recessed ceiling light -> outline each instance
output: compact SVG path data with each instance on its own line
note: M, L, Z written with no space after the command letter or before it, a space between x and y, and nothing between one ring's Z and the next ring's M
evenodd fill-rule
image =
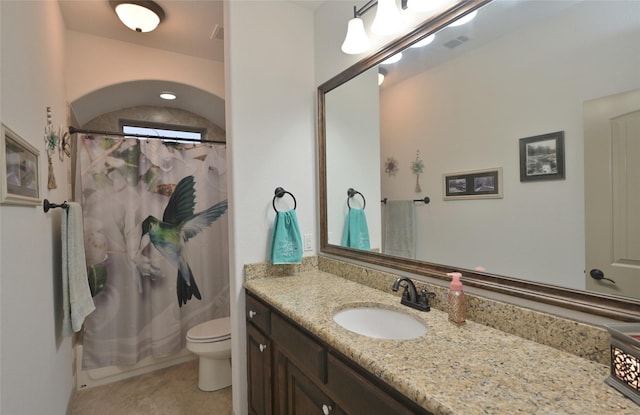
M160 94L160 98L167 100L172 100L176 99L176 95L174 93L170 92L163 92Z

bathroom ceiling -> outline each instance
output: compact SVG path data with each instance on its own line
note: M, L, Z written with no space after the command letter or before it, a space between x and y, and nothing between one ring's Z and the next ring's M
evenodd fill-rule
M166 18L154 31L147 33L137 33L125 27L118 19L108 0L58 0L66 28L74 31L137 44L149 47L222 62L224 58L223 41L217 34L216 27L223 28L223 1L217 0L206 1L200 0L155 0L165 11ZM291 0L292 2L314 11L324 1L308 0Z
M224 61L223 21L223 0L155 0L165 11L165 19L154 31L147 33L136 33L122 24L107 0L58 0L66 29L78 32L153 48L220 62ZM158 94L161 90L170 90L178 95L181 99L172 102L171 106L194 112L224 128L224 97L216 97L191 87L169 82L164 88L155 81L138 81L133 85L107 87L99 94L90 94L70 104L81 126L95 117L116 108L123 108L136 105L164 105L159 101ZM324 0L289 0L312 11L322 4ZM208 113L202 113L203 108L207 109Z
M165 19L154 31L147 33L138 33L129 29L121 23L107 0L58 0L66 28L70 30L174 52L206 59L222 62L224 57L223 40L210 37L216 25L223 26L223 10L222 1L156 1L165 11Z

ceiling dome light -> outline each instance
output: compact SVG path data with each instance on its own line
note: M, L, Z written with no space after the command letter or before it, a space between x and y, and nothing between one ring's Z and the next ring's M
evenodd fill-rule
M346 36L341 48L342 51L347 54L359 54L368 51L370 47L370 43L365 30L363 20L357 16L348 21L348 27Z
M403 28L403 22L397 7L395 0L378 0L376 15L370 29L378 35L389 35L398 33Z
M171 92L165 91L160 94L160 98L164 99L165 100L172 100L176 99L176 95L175 94Z
M431 34L425 38L415 43L410 46L412 48L416 48L423 47L431 43L432 43L435 38L435 34Z
M397 62L401 60L402 58L402 52L400 52L381 62L381 64L392 64Z
M455 21L448 25L448 27L454 27L463 25L469 22L475 18L477 14L477 10L474 10L474 11L470 13Z
M138 0L130 0L126 1L110 0L110 4L114 9L120 20L129 28L137 32L149 32L155 29L164 18L164 11L158 4L152 1Z

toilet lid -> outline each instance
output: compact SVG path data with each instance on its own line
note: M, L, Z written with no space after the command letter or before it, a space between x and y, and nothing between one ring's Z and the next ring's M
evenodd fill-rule
M199 324L190 329L187 333L187 339L191 341L202 342L208 342L223 341L231 338L230 329L230 320L229 316L224 318L214 319Z

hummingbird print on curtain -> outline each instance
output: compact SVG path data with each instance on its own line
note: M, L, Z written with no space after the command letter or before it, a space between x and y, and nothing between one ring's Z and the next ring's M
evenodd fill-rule
M187 176L180 181L173 192L165 209L162 220L158 219L151 215L142 222L142 230L141 245L147 235L155 248L173 265L177 268L177 283L176 288L179 307L194 297L201 301L201 295L185 254L185 246L187 242L220 217L227 209L227 200L222 201L199 213L194 213L195 199L194 176Z

